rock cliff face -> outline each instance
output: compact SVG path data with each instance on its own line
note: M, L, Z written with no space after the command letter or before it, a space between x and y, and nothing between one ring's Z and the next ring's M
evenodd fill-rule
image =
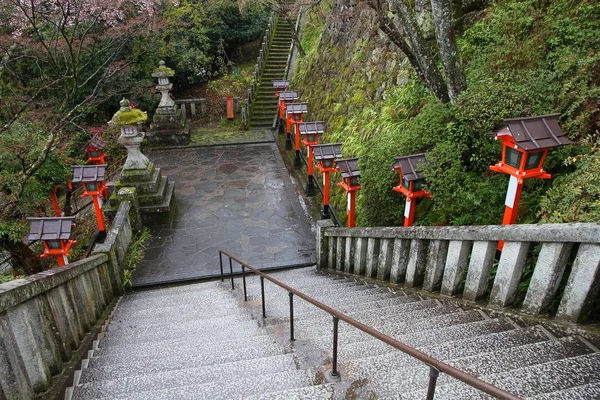
M310 120L326 120L329 132L339 130L351 116L359 112L366 105L377 101L383 98L387 90L407 82L408 74L403 67L406 61L402 53L378 30L375 13L363 2L339 0L332 2L330 10L319 15L308 13L304 22L304 37L318 35L318 30L322 32L313 49L309 49L308 55L298 60L292 81L293 87L300 92L302 100L309 102Z

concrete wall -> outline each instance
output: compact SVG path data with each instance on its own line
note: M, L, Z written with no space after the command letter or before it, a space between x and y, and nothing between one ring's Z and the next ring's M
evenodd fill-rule
M28 399L45 392L43 398L54 398L60 391L70 372L87 350L107 312L121 292L121 263L132 236L127 216L130 204L124 203L118 212L106 241L91 257L57 268L0 285L0 399Z
M561 301L556 318L573 322L584 321L600 291L600 224L561 224L494 226L440 227L336 228L325 222L320 222L317 238L317 268L338 270L398 283L447 296L458 296L470 301L488 300L491 307L513 307L526 263L535 267L520 312L535 316L544 313L554 300ZM489 291L489 279L495 265L496 275ZM502 253L496 251L499 241L505 241ZM566 278L566 286L562 294L559 289L562 280ZM356 257L344 257L353 252Z

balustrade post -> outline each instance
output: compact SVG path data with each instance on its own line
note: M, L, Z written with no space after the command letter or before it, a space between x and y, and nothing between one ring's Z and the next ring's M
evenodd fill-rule
M290 318L290 340L293 341L295 340L294 335L294 319L293 300L293 293L289 291L289 298Z
M264 281L264 277L262 276L260 277L261 287L261 292L262 308L263 318L266 318L266 311L265 300Z
M222 261L222 254L220 251L219 254L220 269L221 277L221 282L224 282L223 262Z
M231 287L233 291L234 289L234 277L233 275L232 260L230 256L229 261L230 270L231 282Z
M246 282L245 269L244 265L241 265L242 271L243 286L244 296L244 301L247 301L247 295Z
M339 319L337 316L333 316L333 347L332 364L332 368L331 377L335 379L339 378L340 375L337 369L338 344L338 333Z
M439 371L435 368L432 366L430 366L429 381L428 390L426 399L429 400L433 400L436 388L437 379L439 375Z

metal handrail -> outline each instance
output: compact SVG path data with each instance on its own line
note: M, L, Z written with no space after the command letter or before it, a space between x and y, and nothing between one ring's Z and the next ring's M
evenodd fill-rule
M331 376L335 378L339 377L337 366L338 322L341 320L369 335L421 361L430 367L430 377L427 395L427 400L433 400L439 371L445 373L473 387L499 399L506 400L521 400L521 398L434 358L372 328L330 307L262 272L223 250L219 250L221 281L224 282L223 262L222 255L226 255L229 259L232 291L235 287L232 260L237 262L242 268L242 274L244 294L244 301L247 301L246 276L245 267L260 277L263 318L266 318L264 287L264 279L268 280L287 291L290 299L290 340L294 341L293 297L297 296L328 313L333 317L334 330L333 337L333 356Z

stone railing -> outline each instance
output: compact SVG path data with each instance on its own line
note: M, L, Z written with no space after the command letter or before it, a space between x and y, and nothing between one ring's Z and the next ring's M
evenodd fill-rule
M60 398L68 378L86 353L101 327L102 322L122 292L122 261L133 235L128 220L129 203L123 203L119 209L104 244L95 249L95 254L85 259L60 267L0 285L0 393L5 398Z
M291 78L291 74L292 64L294 60L295 54L297 51L297 47L296 40L299 40L301 36L301 30L300 32L301 25L302 11L301 7L297 16L295 25L292 34L296 37L292 41L290 45L290 50L288 54L288 57L285 70L284 77L289 80Z
M422 289L429 292L438 292L443 296L458 296L469 301L486 300L492 308L516 307L515 301L520 286L523 291L522 276L526 266L535 266L520 310L523 314L538 315L546 312L552 302L559 302L556 319L577 322L585 319L597 296L600 285L600 224L560 224L503 226L347 228L330 227L331 221L320 221L317 242L317 264L320 269L332 269ZM502 253L497 251L498 241L505 241ZM494 271L495 275L492 285L488 284ZM566 281L563 291L560 283Z
M182 119L185 121L190 115L190 119L194 119L198 117L202 117L207 115L207 98L198 98L196 99L179 99L175 100L176 105L180 107L182 115ZM189 109L189 114L188 113L188 107Z
M260 77L263 71L273 33L277 20L277 13L272 10L270 17L269 22L262 40L257 61L253 75L254 78L251 87L247 90L245 102L242 113L244 124L245 126L251 113L252 104L258 85Z

